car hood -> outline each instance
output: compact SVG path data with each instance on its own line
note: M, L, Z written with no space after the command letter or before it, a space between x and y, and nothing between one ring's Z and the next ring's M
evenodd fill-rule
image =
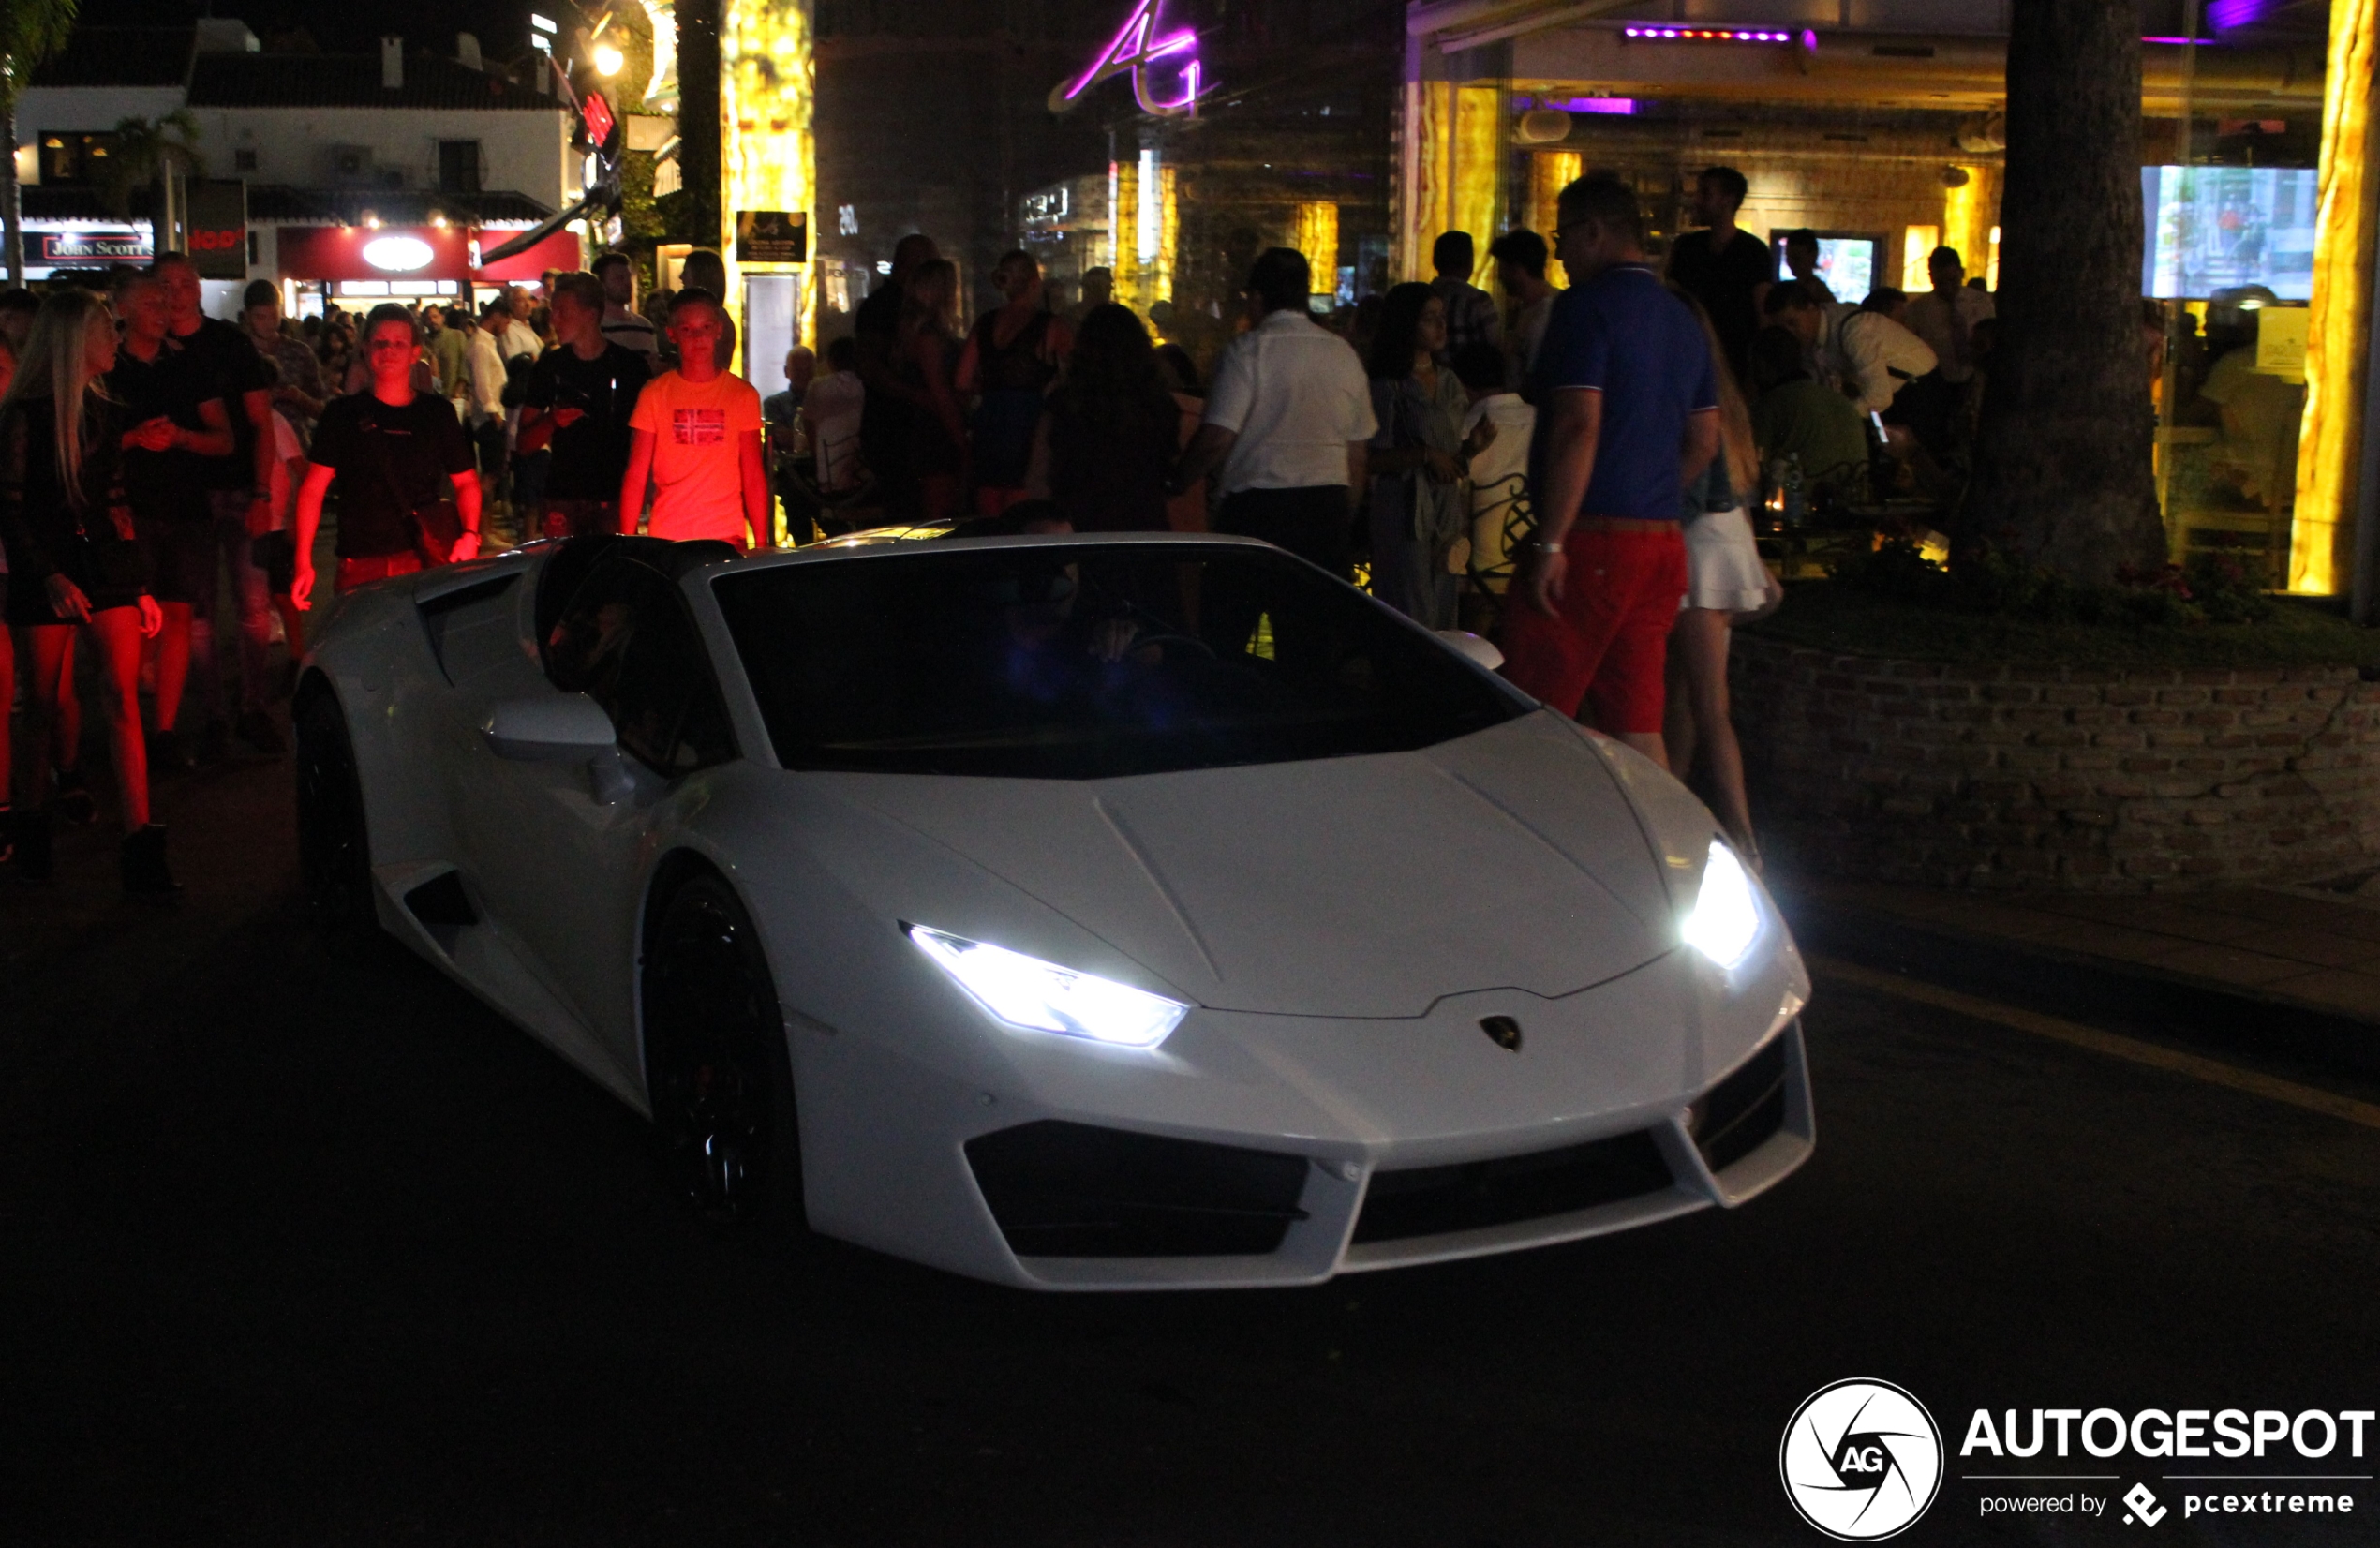
M1576 728L1543 711L1422 752L1083 781L897 776L829 776L838 794L920 835L1060 913L1200 1004L1216 1009L1323 1016L1418 1017L1447 994L1504 987L1559 996L1615 977L1672 949L1677 935L1656 861L1633 810L1602 760Z

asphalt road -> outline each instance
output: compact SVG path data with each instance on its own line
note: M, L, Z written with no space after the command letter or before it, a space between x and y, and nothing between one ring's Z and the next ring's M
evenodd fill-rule
M162 800L193 895L170 911L123 905L98 880L99 834L63 845L57 891L0 886L0 1542L32 1544L1814 1544L1778 1482L1778 1437L1804 1396L1842 1377L1883 1377L1917 1393L1950 1435L1952 1480L1903 1542L2087 1542L2144 1534L2113 1521L1986 1520L1955 1448L1974 1407L2380 1407L2380 1130L1822 976L1808 1021L1822 1137L1815 1161L1755 1205L1563 1248L1273 1293L1041 1297L970 1283L823 1241L713 1240L655 1185L632 1115L430 971L394 953L333 960L298 927L284 765L249 765L170 786ZM2164 1518L2150 1541L2260 1543L2380 1541L2380 1491L2364 1481L2345 1520Z

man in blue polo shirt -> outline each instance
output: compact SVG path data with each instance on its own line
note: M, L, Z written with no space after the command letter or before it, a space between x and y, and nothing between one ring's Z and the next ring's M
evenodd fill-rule
M1661 735L1666 643L1688 579L1679 517L1684 484L1698 476L1718 448L1717 383L1712 354L1700 320L1644 261L1641 211L1632 189L1614 177L1598 173L1568 185L1558 201L1557 251L1577 283L1556 300L1535 365L1533 388L1540 413L1532 449L1540 524L1503 623L1504 673L1516 686L1666 765Z

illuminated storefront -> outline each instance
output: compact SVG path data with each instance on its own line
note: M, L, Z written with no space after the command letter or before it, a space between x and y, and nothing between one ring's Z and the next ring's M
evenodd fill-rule
M1286 245L1308 254L1326 311L1387 282L1390 154L1400 36L1396 10L1362 0L1306 0L1292 7L1212 0L1050 0L1029 16L980 7L930 37L900 32L888 8L850 0L818 0L820 205L817 240L855 309L903 233L926 231L959 266L969 317L998 302L988 281L999 254L1019 246L1039 258L1056 305L1078 306L1093 270L1107 270L1113 295L1205 365L1236 326L1248 266L1262 248ZM851 313L830 305L820 324L827 337L851 328Z
M1926 290L1926 256L1940 244L1958 250L1968 275L1996 285L2005 74L2005 5L1886 0L1853 10L1798 0L1672 0L1629 12L1539 0L1432 0L1408 6L1406 69L1399 98L1395 250L1398 277L1429 277L1431 243L1444 230L1553 231L1555 193L1589 167L1615 170L1634 183L1651 216L1657 254L1685 226L1697 171L1712 164L1734 166L1751 184L1738 224L1763 238L1807 227L1824 238L1824 275L1846 302L1878 286ZM2326 37L2320 10L2255 0L2218 0L2193 36L2179 6L2151 3L2143 50L2144 191L2149 240L2141 288L2171 319L2160 402L2159 484L2175 555L2224 548L2289 589L2325 594L2347 588L2357 502L2373 498L2363 458L2374 186L2366 169L2376 0L2335 0Z
M535 284L545 270L581 268L580 239L570 231L553 233L519 255L483 265L480 255L514 234L509 230L437 223L419 226L346 225L280 226L275 233L275 274L292 316L319 315L327 302L356 312L383 301L485 301L506 283Z
M724 0L721 9L722 209L733 229L743 216L758 213L810 216L815 202L815 97L811 9L808 0ZM807 261L756 260L748 236L752 222L745 219L725 248L731 305L742 335L742 371L765 395L782 390L784 353L793 343L816 344L817 290Z

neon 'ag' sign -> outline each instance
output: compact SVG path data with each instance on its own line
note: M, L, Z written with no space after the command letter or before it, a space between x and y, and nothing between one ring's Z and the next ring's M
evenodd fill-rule
M1200 88L1200 64L1196 54L1197 34L1188 28L1161 34L1157 22L1158 0L1138 0L1123 25L1083 74L1061 82L1051 93L1049 105L1053 112L1066 112L1095 85L1116 75L1130 73L1137 103L1144 112L1160 116L1176 116L1194 112ZM1161 72L1170 76L1175 95L1162 99L1152 91L1151 75Z

